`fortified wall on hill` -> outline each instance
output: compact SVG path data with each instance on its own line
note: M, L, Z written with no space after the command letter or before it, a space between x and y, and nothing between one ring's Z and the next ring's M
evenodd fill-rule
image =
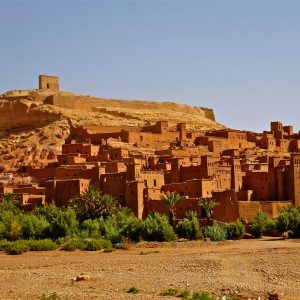
M214 113L212 109L200 107L191 107L186 105L169 102L156 103L156 102L137 100L121 100L100 98L96 98L85 96L78 96L70 95L67 93L60 93L53 95L51 95L46 98L44 103L53 105L64 108L75 109L82 109L90 111L102 111L99 109L104 108L103 112L110 112L109 108L113 108L114 107L118 108L133 109L164 109L168 110L175 111L179 109L184 113L192 113L197 114L213 121L215 121Z
M139 125L157 121L163 118L168 119L173 126L182 121L195 128L223 128L224 126L216 123L213 110L209 108L197 107L192 107L184 104L180 104L172 102L159 102L139 100L125 100L98 98L89 96L83 96L61 91L60 86L59 78L55 76L39 75L39 89L33 90L13 90L0 95L0 130L22 128L22 127L33 128L36 126L44 126L52 122L63 119L71 120L71 123L91 124L112 125L124 125L128 123L131 125Z

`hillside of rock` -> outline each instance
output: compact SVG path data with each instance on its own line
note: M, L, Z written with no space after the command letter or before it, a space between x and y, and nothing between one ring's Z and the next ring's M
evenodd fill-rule
M212 109L191 106L169 102L161 102L96 98L89 96L81 96L66 92L56 92L37 90L13 90L0 95L0 172L15 171L26 165L41 166L50 161L55 161L56 155L60 153L60 148L69 134L70 125L116 125L143 126L159 120L168 120L171 127L180 122L186 122L189 129L194 130L200 130L219 129L224 127L215 121L214 113Z

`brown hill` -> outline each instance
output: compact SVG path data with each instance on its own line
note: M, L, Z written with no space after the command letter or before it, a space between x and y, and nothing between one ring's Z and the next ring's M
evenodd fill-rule
M36 90L14 90L0 95L0 170L14 171L27 164L40 166L46 162L55 160L61 146L69 134L70 125L124 125L135 126L148 124L160 120L168 120L171 127L180 122L186 122L189 129L198 130L219 129L225 126L216 123L213 110L208 108L196 107L170 102L160 102L132 100L107 99L76 95L71 93Z

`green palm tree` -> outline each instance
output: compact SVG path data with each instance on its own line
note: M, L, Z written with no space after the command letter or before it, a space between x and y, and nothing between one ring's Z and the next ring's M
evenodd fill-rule
M199 203L200 207L204 209L206 215L207 221L207 226L211 225L210 224L210 221L212 214L213 209L218 205L213 199L207 198L202 198Z
M161 197L161 202L162 200L169 209L169 212L170 222L172 226L175 226L175 205L181 200L181 196L176 192L167 192L166 194L162 194Z
M109 216L114 215L117 213L119 207L117 202L115 198L111 195L109 194L105 194L101 196L101 206L100 204L99 211L100 211L102 216L105 218Z
M118 209L117 202L111 195L106 194L102 195L100 191L93 186L89 186L81 195L71 200L71 204L80 220L93 219L101 217L105 218L116 213L117 209Z

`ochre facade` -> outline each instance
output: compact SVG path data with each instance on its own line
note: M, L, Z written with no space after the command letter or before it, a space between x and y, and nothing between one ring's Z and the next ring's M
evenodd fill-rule
M300 133L293 133L293 126L284 126L279 122L272 122L270 130L260 133L232 130L214 130L206 132L188 131L185 123L180 123L174 128L170 128L167 121L162 121L142 127L118 126L73 126L69 136L62 148L62 154L58 156L57 161L41 169L25 167L26 174L34 177L38 184L34 186L14 186L2 187L1 194L11 191L21 195L36 195L40 200L31 200L31 203L55 202L59 206L68 205L69 201L80 194L90 185L96 186L100 191L113 195L121 205L129 207L140 218L144 218L152 211L167 212L167 207L160 201L162 193L177 191L182 197L176 207L176 216L182 219L189 210L197 211L201 215L199 200L203 198L212 198L220 204L214 209L214 218L220 221L233 221L239 218L249 221L259 208L273 217L277 216L282 208L292 204L300 208ZM152 149L152 152L136 152L139 148Z

